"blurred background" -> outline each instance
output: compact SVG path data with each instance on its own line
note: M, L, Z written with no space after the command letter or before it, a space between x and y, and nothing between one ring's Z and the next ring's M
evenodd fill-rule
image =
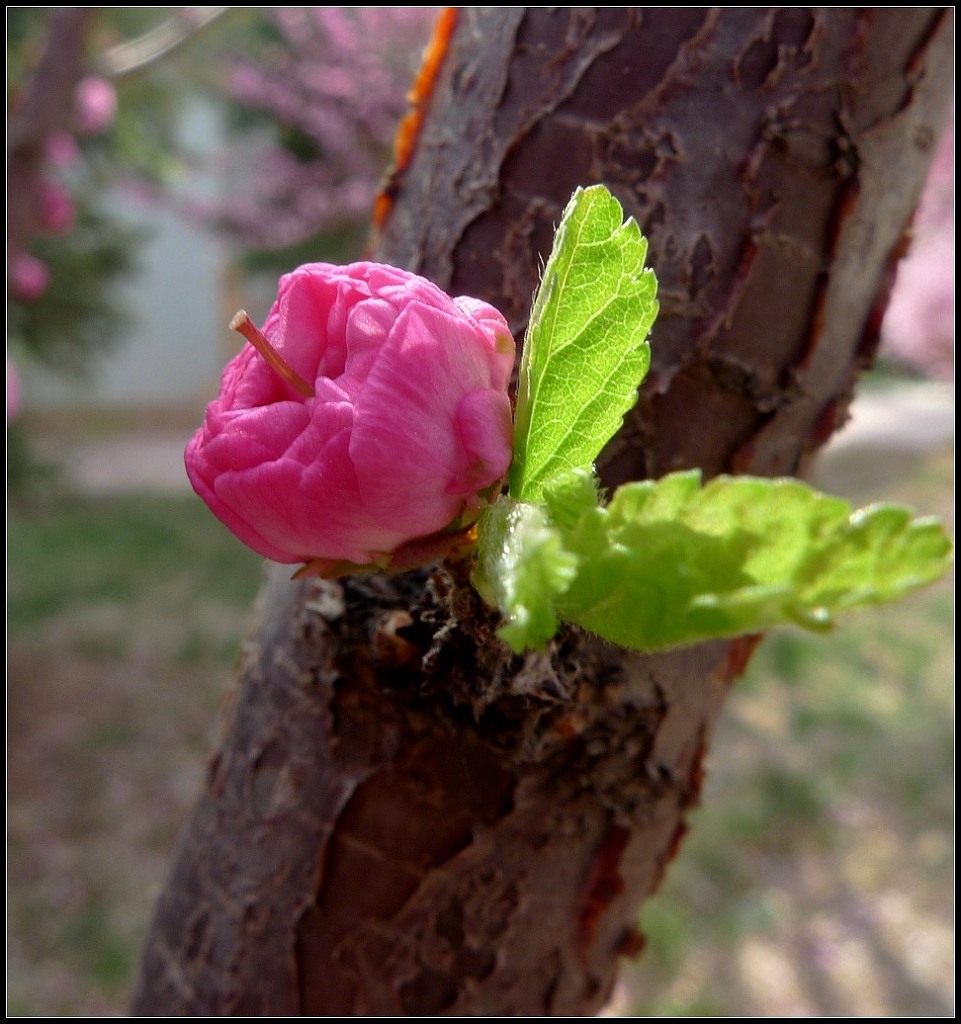
M152 908L217 732L263 563L218 524L188 486L181 454L239 341L225 326L238 307L262 322L281 273L307 260L347 261L362 256L373 201L436 8L100 8L88 30L90 73L73 92L69 128L46 137L36 187L38 230L8 256L7 422L8 834L7 1015L123 1015ZM894 607L859 613L828 639L778 631L767 639L734 693L713 746L702 804L679 859L641 918L649 949L617 989L609 1015L953 1016L953 577ZM815 483L858 503L893 499L942 518L953 533L954 175L952 120L938 152L885 323L881 360L863 384L851 421L819 460ZM8 115L27 101L55 8L8 8Z

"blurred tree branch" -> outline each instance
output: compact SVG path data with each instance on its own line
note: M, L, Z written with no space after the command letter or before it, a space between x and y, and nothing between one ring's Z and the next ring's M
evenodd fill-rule
M137 38L113 45L97 56L94 63L95 70L106 76L115 77L137 71L168 53L191 37L196 32L228 11L230 7L177 7L173 16Z

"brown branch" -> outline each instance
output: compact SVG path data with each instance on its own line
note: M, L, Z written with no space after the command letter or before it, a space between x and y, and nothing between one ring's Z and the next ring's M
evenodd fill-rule
M574 630L561 633L547 654L516 659L492 634L496 623L458 570L324 582L271 577L247 646L231 720L182 843L147 944L135 1007L139 1014L584 1016L605 1002L621 955L634 955L643 943L634 929L639 905L657 886L684 833L686 812L698 800L704 751L729 685L746 664L755 639L702 645L655 657L635 657ZM662 313L652 341L655 363L639 405L602 461L609 484L694 464L708 471L792 472L840 419L856 373L875 343L876 313L900 235L913 209L951 93L951 15L943 9L808 9L464 8L459 17L410 163L396 180L377 255L502 307L520 334L554 224L573 187L604 180L644 227L661 287Z

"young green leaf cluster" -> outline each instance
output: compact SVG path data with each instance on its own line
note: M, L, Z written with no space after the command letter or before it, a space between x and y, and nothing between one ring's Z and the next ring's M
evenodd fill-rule
M952 544L936 520L914 519L907 508L881 504L854 512L846 501L821 494L797 480L720 476L703 487L697 470L619 487L608 504L603 501L591 464L633 403L650 360L646 338L657 312L654 275L643 267L647 246L632 219L624 223L620 205L602 185L576 191L563 216L535 303L522 359L509 494L488 508L480 520L475 586L505 617L499 634L517 653L542 647L567 620L611 641L644 652L763 630L787 622L820 631L832 627L835 613L859 605L893 600L940 577L952 560Z
M490 512L504 525L483 530L477 574L484 593L493 595L508 620L499 635L516 651L542 647L563 621L573 622L618 644L644 652L759 631L788 622L814 630L830 629L836 612L861 605L893 600L938 578L951 562L951 544L936 520L912 518L909 509L881 504L854 512L846 501L823 495L794 479L767 480L749 477L719 477L702 486L698 471L675 473L658 480L633 483L619 488L608 505L575 505L592 490L588 472L581 470L547 488L544 507L507 499Z

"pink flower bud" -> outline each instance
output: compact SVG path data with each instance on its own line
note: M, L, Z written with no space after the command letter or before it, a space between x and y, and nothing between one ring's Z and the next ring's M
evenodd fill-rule
M8 270L10 291L13 296L23 302L35 302L43 295L49 283L50 273L48 266L42 261L27 253L19 253L12 258Z
M78 83L75 94L77 127L80 132L87 135L96 135L105 131L113 122L117 107L116 91L111 83L105 79L95 76L87 76Z
M427 280L393 267L365 262L342 267L308 263L280 279L279 293L263 327L270 361L249 345L225 367L219 397L208 406L204 423L188 445L184 459L191 483L218 518L251 548L284 564L322 560L318 573L339 563L410 565L413 551L430 553L421 539L474 519L485 496L506 474L512 455L512 415L507 389L514 361L514 342L502 314L480 300L450 297Z

